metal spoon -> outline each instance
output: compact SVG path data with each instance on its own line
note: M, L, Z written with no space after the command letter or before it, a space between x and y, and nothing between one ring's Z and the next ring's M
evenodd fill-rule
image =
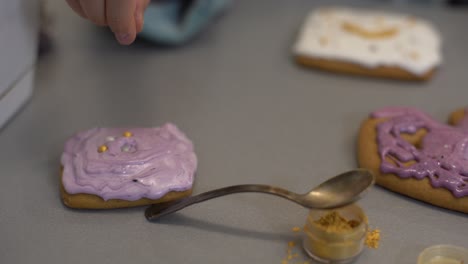
M257 192L275 195L292 201L307 208L324 209L331 209L347 205L359 199L362 195L374 182L374 177L370 171L362 169L358 169L349 171L336 176L324 182L310 191L304 194L299 194L277 187L266 185L259 185L253 184L229 186L182 199L177 201L155 204L146 209L145 215L148 220L153 220L158 218L175 212L193 204L201 202L218 197L236 193Z

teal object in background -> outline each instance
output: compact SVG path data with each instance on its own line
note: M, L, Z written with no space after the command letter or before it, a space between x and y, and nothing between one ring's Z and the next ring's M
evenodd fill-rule
M195 0L187 7L181 16L181 12L184 8L184 1L176 0L171 0L167 1L153 1L148 7L144 15L145 24L143 30L139 36L156 43L168 45L179 45L187 42L197 35L207 27L213 19L227 8L230 4L231 0Z

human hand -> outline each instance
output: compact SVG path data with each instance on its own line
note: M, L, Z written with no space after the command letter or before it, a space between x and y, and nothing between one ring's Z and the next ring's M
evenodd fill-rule
M82 17L91 21L97 25L102 26L107 26L111 29L119 43L123 45L129 45L134 42L137 33L141 31L143 27L143 17L144 11L151 0L66 0L70 7L78 14Z

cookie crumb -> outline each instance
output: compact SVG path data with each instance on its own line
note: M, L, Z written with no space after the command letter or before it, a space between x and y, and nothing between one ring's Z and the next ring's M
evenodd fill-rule
M294 247L295 246L295 242L294 241L290 241L289 243L288 241L288 247Z
M281 264L287 264L290 263L286 260L283 260L282 259Z
M377 249L379 246L380 239L380 235L381 231L379 229L375 229L367 232L365 242L366 246L370 248Z

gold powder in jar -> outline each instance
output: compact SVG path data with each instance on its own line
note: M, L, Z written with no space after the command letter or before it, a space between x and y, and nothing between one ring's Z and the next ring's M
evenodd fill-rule
M343 217L336 211L332 211L313 222L316 224L325 229L329 232L344 232L349 231L358 226L359 222L356 220L348 220Z
M329 210L310 210L304 229L304 235L303 246L308 255L318 262L327 263L331 261L338 261L342 263L352 262L362 251L367 230L367 217L359 206L353 204L345 207Z

